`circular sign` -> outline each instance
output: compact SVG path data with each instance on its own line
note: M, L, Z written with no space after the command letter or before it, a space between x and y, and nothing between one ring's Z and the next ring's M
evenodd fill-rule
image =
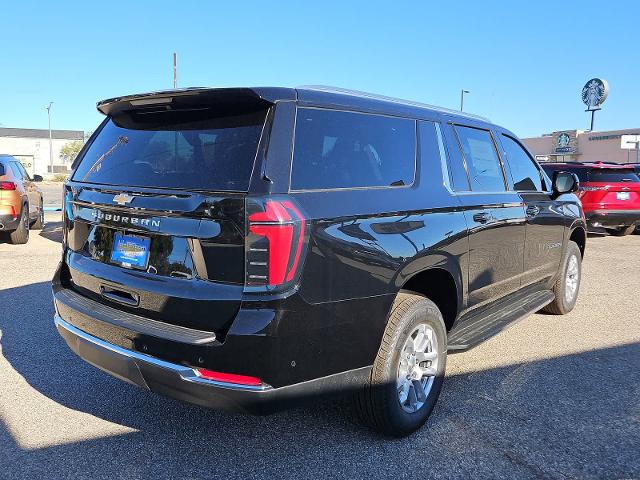
M598 78L593 78L586 83L583 88L581 97L583 102L587 107L588 110L597 110L607 98L609 88L606 80Z
M567 147L569 145L570 141L570 136L566 133L561 133L558 137L557 142L557 146L561 148Z

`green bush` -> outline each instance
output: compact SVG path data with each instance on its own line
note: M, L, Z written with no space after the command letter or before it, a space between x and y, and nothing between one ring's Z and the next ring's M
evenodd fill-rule
M65 182L67 179L69 175L68 174L58 173L59 174L55 174L52 178L53 181L58 182Z

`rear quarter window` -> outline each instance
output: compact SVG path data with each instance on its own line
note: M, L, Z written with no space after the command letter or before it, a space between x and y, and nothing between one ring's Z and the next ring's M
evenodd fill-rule
M410 185L414 182L416 159L416 125L414 120L376 115L323 109L300 108L297 113L293 162L291 172L291 190L308 190L371 187L398 187Z

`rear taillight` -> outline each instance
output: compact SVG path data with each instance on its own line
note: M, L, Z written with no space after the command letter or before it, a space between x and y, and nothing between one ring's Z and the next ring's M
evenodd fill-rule
M267 200L261 203L251 199L247 205L248 219L248 232L246 240L246 286L250 289L254 287L265 288L286 286L296 280L296 275L299 270L305 241L305 219L303 215L291 200Z
M15 219L16 221L17 215L14 207L10 205L0 205L0 215L10 215L14 221Z
M0 190L16 190L16 185L14 182L6 181L2 181L4 182L0 182Z

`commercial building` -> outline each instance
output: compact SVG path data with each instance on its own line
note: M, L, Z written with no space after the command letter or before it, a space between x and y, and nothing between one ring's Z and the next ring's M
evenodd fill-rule
M49 129L0 128L0 153L12 155L21 161L27 171L31 174L47 175L52 173L50 164ZM60 151L67 143L84 139L84 132L72 130L51 130L52 138L51 145L53 153L53 173L68 173L71 164L60 159Z
M538 137L527 138L521 139L536 157L539 162L593 162L597 161L623 163L640 162L639 143L627 143L623 149L623 136L640 136L640 128L632 129L605 131L594 131L572 130L558 131Z

